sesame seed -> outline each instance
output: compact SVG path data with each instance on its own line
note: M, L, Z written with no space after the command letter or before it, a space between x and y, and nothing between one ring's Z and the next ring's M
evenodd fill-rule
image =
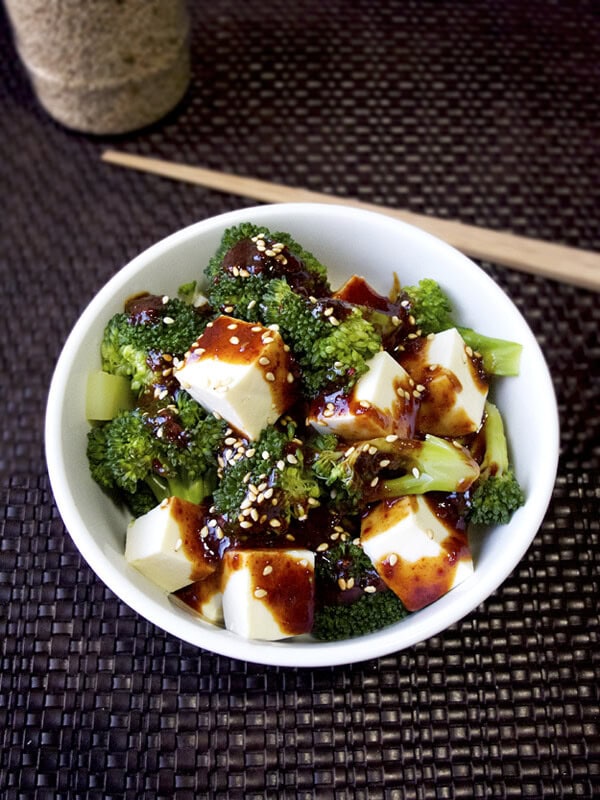
M283 460L279 460L276 465L279 470L283 470L285 467L285 463Z
M392 443L397 441L399 437L396 435L393 434L386 436L385 439L388 443Z
M231 446L235 444L237 440L235 437L229 437L225 439L224 442L226 445Z
M229 340L231 344L235 345L239 345L240 341L238 337L236 336L231 336Z
M287 540L292 542L295 541L295 537L292 534L288 533L287 533L285 537Z
M360 406L365 409L369 409L371 407L371 403L370 402L365 400L361 400L359 403Z
M383 459L380 463L380 467L383 468L384 468L390 465L391 461L388 459Z
M324 316L327 317L331 316L333 313L333 307L327 307L324 312Z
M265 377L268 382L274 382L275 380L275 375L271 372L267 372L265 375Z
M420 473L417 467L413 467L412 472L412 474L416 480L420 478Z
M240 523L240 527L246 529L250 528L253 524L251 521L245 520L241 522Z
M334 326L338 326L340 324L338 319L336 317L332 316L331 316L328 318L330 323Z
M465 348L465 351L469 357L472 357L473 355L473 350L468 344Z
M278 528L281 527L281 522L277 519L272 519L269 521L269 525L274 528Z
M306 558L305 560L304 558L299 561L300 566L305 567L309 566L308 565L308 562Z
M260 599L266 596L267 595L267 591L259 587L257 587L254 592L254 596L258 599Z
M269 452L265 450L266 451L263 451L261 455L263 460L268 460L270 456Z
M205 538L208 536L209 532L208 526L204 525L201 530L200 532L200 536L201 538Z
M317 552L323 552L327 550L329 546L327 543L323 542L324 543L319 544L316 549Z
M416 389L417 391L421 392L425 391L425 386L421 384L417 384Z
M321 504L319 502L316 498L310 497L309 497L307 501L308 505L313 507L317 507Z
M372 487L375 487L378 483L379 482L379 478L378 477L374 477L370 483L371 488Z
M337 541L340 535L338 532L333 532L335 533L332 533L330 537L329 537L331 541Z
M421 397L421 393L417 390L415 389L412 394L412 396L416 399L420 399Z
M249 271L245 269L241 269L239 272L240 277L245 278L251 277Z
M364 587L364 592L370 594L372 594L376 592L376 587L371 585Z
M286 459L290 464L294 465L298 464L298 460L295 455L291 454L286 455Z
M246 457L250 458L254 456L256 452L256 449L254 448L250 448L245 452Z
M164 295L162 298L162 302L164 306L165 305L169 302L169 297L168 295Z
M398 556L394 553L392 553L388 559L388 563L393 567L398 561Z
M258 325L256 325L251 327L251 331L257 333L255 332L259 332L263 330L262 326Z
M256 304L256 300L254 299L250 301L247 306L248 309L252 309Z
M234 322L235 323L230 323L227 327L228 330L233 330L237 329L238 325Z
M377 454L378 450L376 449L378 448L373 445L369 447L368 450L369 455L373 455Z
M271 336L266 335L262 337L262 340L263 344L267 344L271 343L275 341L273 337Z
M344 456L345 457L349 457L355 450L356 449L355 446L351 446L345 451Z
M286 376L286 379L288 383L293 383L294 381L294 375L290 372L288 372Z
M175 320L172 317L166 316L163 319L163 323L167 325L169 325L174 324Z
M347 584L346 580L342 577L340 577L337 582L339 587L344 592L347 588Z
M394 327L398 327L401 323L401 321L398 316L394 315L395 316L392 316L391 320Z
M273 571L273 566L271 565L266 565L263 570L262 572L263 576L266 576L272 573Z
M347 587L348 589L352 589L354 587L355 581L354 577L350 577L347 581Z
M269 365L271 363L269 358L265 356L263 356L259 358L259 364L263 366Z
M177 553L181 547L183 543L181 538L180 538L176 541L174 549Z

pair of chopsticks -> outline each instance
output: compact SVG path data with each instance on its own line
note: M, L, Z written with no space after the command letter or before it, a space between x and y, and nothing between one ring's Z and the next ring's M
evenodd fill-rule
M307 202L343 205L373 211L417 226L453 246L468 256L502 265L527 273L541 276L592 290L600 290L600 253L551 243L542 240L525 237L387 207L264 181L107 149L101 156L105 162L190 183L268 203Z

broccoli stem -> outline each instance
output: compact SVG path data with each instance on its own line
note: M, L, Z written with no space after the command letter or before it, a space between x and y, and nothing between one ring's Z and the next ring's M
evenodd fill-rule
M523 348L521 344L507 340L486 336L468 328L458 327L457 329L468 346L481 354L485 371L490 375L503 376L518 376L520 369L520 359Z

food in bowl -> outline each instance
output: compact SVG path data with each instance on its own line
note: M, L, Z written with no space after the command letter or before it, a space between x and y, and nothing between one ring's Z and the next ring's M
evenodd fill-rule
M515 569L541 525L554 487L558 454L558 415L551 377L537 340L516 306L488 275L462 254L419 229L381 215L338 206L305 203L245 208L195 223L152 245L120 270L93 297L68 336L55 368L48 398L45 429L46 456L53 495L64 524L79 551L101 581L142 618L173 637L230 658L283 667L321 667L373 659L411 647L442 632L479 608ZM527 499L506 525L471 526L468 539L475 571L473 576L419 611L373 633L337 641L323 641L309 635L276 641L243 638L171 601L173 597L124 560L125 531L132 515L113 501L91 478L85 446L90 425L86 417L85 398L90 372L100 368L100 345L108 319L123 309L124 300L144 288L152 294L176 296L178 288L206 265L217 249L224 230L248 220L273 230L286 230L327 265L332 286L342 286L353 273L362 275L375 290L386 296L395 271L406 285L416 285L427 275L439 283L450 296L455 316L465 325L493 337L508 338L523 345L519 375L494 382L492 399L506 421L513 465Z
M473 561L468 540L468 524L505 524L526 499L510 463L502 415L489 397L494 380L518 374L522 345L461 326L441 285L428 277L408 286L397 275L384 296L357 273L333 289L324 263L291 236L249 221L227 228L200 284L198 272L174 296L146 291L142 285L106 323L100 347L102 370L92 372L88 386L88 416L94 423L88 435L87 454L94 480L135 517L127 529L125 556L128 562L180 603L212 623L248 639L273 640L308 634L322 640L346 639L377 631L431 604L473 575Z

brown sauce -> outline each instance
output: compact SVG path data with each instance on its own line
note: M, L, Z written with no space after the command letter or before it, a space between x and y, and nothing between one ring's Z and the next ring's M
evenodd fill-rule
M240 552L229 550L225 559L225 569L234 570L250 566L251 572L251 592L253 597L267 606L283 632L291 637L312 630L314 607L314 572L307 560L300 559L281 550L253 551L250 561Z
M265 237L259 242L249 239L243 239L236 243L226 254L222 263L223 270L236 275L244 271L250 275L263 275L268 278L285 278L290 285L301 294L311 294L317 297L328 296L330 292L327 280L317 278L313 273L309 272L303 260L296 256L287 246L277 247L280 243Z

